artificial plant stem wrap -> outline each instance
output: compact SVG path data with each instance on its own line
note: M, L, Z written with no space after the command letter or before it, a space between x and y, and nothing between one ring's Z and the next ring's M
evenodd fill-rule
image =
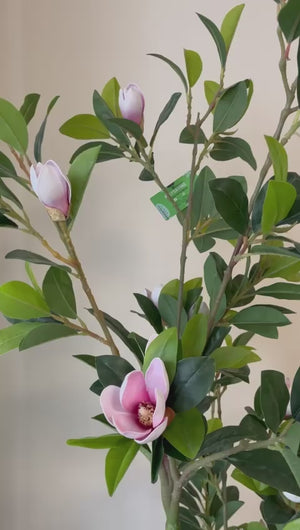
M69 233L66 222L56 222L56 224L58 227L59 233L64 244L69 253L71 259L77 272L82 285L82 287L90 303L94 313L95 317L98 321L103 331L104 335L113 355L120 356L119 351L114 342L110 332L106 324L105 319L103 313L99 308L89 285L82 267L77 255L76 251Z

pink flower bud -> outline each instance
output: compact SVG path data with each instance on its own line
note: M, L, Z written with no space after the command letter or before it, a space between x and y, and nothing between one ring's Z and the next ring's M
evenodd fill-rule
M132 83L128 85L124 89L120 89L119 94L119 105L121 113L123 118L133 121L143 128L143 115L145 103L143 94L137 85Z
M54 221L61 221L68 217L70 205L71 193L71 186L68 179L61 171L58 165L54 161L50 160L43 164L38 162L36 166L31 166L30 171L30 179L33 190L47 209L49 214Z

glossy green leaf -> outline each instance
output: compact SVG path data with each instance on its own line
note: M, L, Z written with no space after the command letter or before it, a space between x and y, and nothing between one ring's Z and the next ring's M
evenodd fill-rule
M159 333L163 331L162 321L161 320L161 316L157 308L154 304L151 299L144 295L137 293L133 293L140 307L144 313L146 318L153 327L156 332Z
M132 365L127 361L120 357L108 355L103 355L96 358L96 367L98 375L99 380L103 387L111 385L115 385L120 387L126 375L134 369Z
M159 357L163 361L167 371L170 383L173 381L176 369L177 357L178 343L177 332L176 328L170 328L163 331L151 342L146 350L145 355L143 369L144 373L146 371L151 362L155 357Z
M140 348L137 343L136 340L128 330L116 319L115 319L106 313L102 313L104 314L105 321L109 329L114 332L137 358L141 362L143 362L143 355L141 355Z
M205 262L204 267L204 275L206 288L210 298L210 309L213 309L219 292L222 281L222 279L219 274L215 258L213 253L211 253ZM226 297L227 296L223 295L217 312L216 319L220 319L226 310L227 305L226 301Z
M46 323L44 324L40 324L30 331L26 335L22 340L19 345L19 350L22 351L47 342L67 337L76 335L77 331L73 329L67 327L59 323Z
M253 491L257 494L266 496L271 495L275 495L278 491L274 488L272 488L266 484L252 478L241 471L235 467L231 475L235 480L242 484L249 489Z
M183 84L186 93L187 91L188 93L188 84L186 79L185 76L180 68L172 61L166 57L160 54L152 53L151 53L147 55L149 55L157 58L167 63L177 74L181 80Z
M102 91L102 97L107 104L110 109L116 117L122 117L119 107L119 96L120 86L118 80L114 77L108 81L104 87Z
M20 111L23 116L25 120L26 124L28 124L34 116L40 97L40 95L35 93L31 93L27 95L26 95L24 99L24 101L20 109Z
M63 134L72 138L79 139L97 139L108 138L110 137L109 133L107 129L100 121L97 117L91 114L79 114L74 116L68 120L60 127L59 131Z
M3 197L9 200L15 204L18 208L23 209L22 203L19 200L16 196L4 183L0 177L0 197Z
M209 80L205 80L207 81L204 81L204 86L205 96L207 101L209 105L211 105L215 99L220 89L220 84L214 81Z
M160 128L167 120L175 108L180 97L181 97L181 93L175 92L171 97L163 109L159 116L157 123L156 123L152 137L150 141L150 146L153 146L156 136Z
M3 354L18 347L21 341L26 334L33 329L39 325L38 323L30 322L21 322L5 328L0 329L0 354Z
M220 161L225 161L230 160L236 158L240 158L245 161L255 170L257 167L256 161L253 155L250 145L244 140L240 138L232 137L223 137L218 139L210 152L210 156L215 160Z
M288 170L288 159L286 151L283 145L277 140L273 137L269 136L265 136L266 141L269 149L269 153L271 158L274 170L275 177L275 181L282 182L286 182L287 178Z
M46 316L50 315L49 307L41 295L34 290L31 286L23 282L17 281L12 281L5 284L0 287L0 310L5 316L20 319L27 319Z
M217 212L215 206L214 200L209 185L210 181L215 180L215 176L211 169L206 165L195 178L192 201L192 226L195 227L200 220L204 220L209 217L213 217Z
M72 163L68 172L68 177L71 184L72 196L69 225L68 226L72 226L78 213L84 194L89 181L90 176L98 157L101 147L96 147L81 153Z
M300 525L299 523L299 519L296 520L292 521L291 521L287 523L284 527L284 530L299 530Z
M228 520L244 505L244 501L234 500L233 501L229 501L226 506L227 512L227 518ZM224 510L223 506L221 506L218 511L215 517L215 526L216 530L220 530L223 526L224 522Z
M214 198L215 204L218 211L225 221L233 228L241 234L247 234L249 220L248 215L248 201L247 196L243 190L241 184L232 178L221 178L210 181L209 186Z
M53 313L74 319L77 318L76 303L71 279L66 271L55 267L50 267L45 276L43 283L43 293L46 301Z
M133 440L123 438L123 441L116 447L111 448L108 453L106 458L105 467L105 476L109 495L112 496L123 477L133 460L140 448L140 446Z
M201 446L205 436L205 426L202 414L195 408L183 412L177 413L172 421L163 434L170 444L174 446L178 451L188 458L192 459L195 458Z
M207 434L208 434L222 428L223 426L223 425L222 421L218 418L212 418L208 420L207 421Z
M174 327L177 325L178 305L178 301L170 295L161 292L159 299L158 306L159 311L162 319L169 327ZM188 319L187 314L183 307L181 311L180 329L179 331L181 336L185 328Z
M245 4L241 4L232 8L225 16L221 26L221 33L223 37L225 44L227 52L228 52L238 25L240 17L245 6Z
M118 434L108 434L110 435L105 435L98 437L88 437L77 439L71 439L67 440L67 444L71 446L87 448L92 449L109 449L115 447L117 447L123 443L124 438Z
M281 29L284 34L287 41L291 42L300 36L300 15L299 4L298 0L289 0L285 6L283 6L279 13L278 18L279 25Z
M293 418L297 421L300 422L300 368L299 368L296 373L295 378L294 377L291 393L291 409Z
M257 290L256 294L264 296L268 296L273 297L279 299L296 300L300 300L300 285L296 284L289 283L283 282L279 282L274 284L263 287Z
M76 355L73 355L73 357L78 359L85 363L86 364L94 368L96 368L96 357L88 354L80 354Z
M152 446L151 470L151 483L153 484L157 482L159 476L159 472L161 467L164 455L163 438L160 436L159 438L153 441Z
M266 428L265 424L261 421L255 416L248 413L242 420L239 426L240 430L245 438L252 440L264 440L268 439L269 435Z
M300 490L300 457L299 457L292 451L288 448L282 446L281 451L281 452L285 460L294 476L296 482Z
M267 332L269 327L279 326L283 326L289 324L290 322L280 311L274 308L261 305L255 305L242 310L238 313L231 319L231 323L237 327L241 329L252 331L263 336L269 336Z
M69 272L72 270L68 267L59 263L56 263L51 260L40 255L29 251L20 249L15 250L11 251L5 255L5 259L17 259L25 261L30 263L39 264L55 267L59 269L65 270Z
M129 141L127 136L119 126L112 121L115 117L113 113L108 105L100 94L95 90L93 96L93 103L94 111L97 117L109 131L117 140L120 144L124 145L128 145Z
M17 110L15 106L5 99L0 98L0 139L6 143L11 147L23 155L25 154L28 146L28 134L25 120L21 112Z
M179 516L180 530L200 530L201 528L198 519L190 512L191 511L186 509L182 506L180 506L179 509Z
M287 182L280 182L271 180L269 181L265 199L263 207L261 224L263 233L266 234L270 232L276 224L287 216L295 201L297 194L295 188Z
M184 49L184 55L187 75L188 81L191 88L196 84L201 74L202 70L202 62L201 58L198 53L192 50Z
M234 443L241 440L244 436L242 432L238 426L227 426L210 433L207 435L204 442L200 452L198 456L212 454L216 452L222 451L229 448L233 446Z
M197 127L193 124L187 127L186 127L182 130L180 134L179 141L180 143L189 144L195 144L195 142L198 144L204 144L207 140L205 135L202 129L200 128L201 129L195 128Z
M232 368L237 369L242 367L252 362L256 362L260 360L259 356L253 352L252 348L245 346L225 346L217 349L211 353L210 357L215 360L216 366L216 370L228 369Z
M207 316L203 314L195 314L187 323L184 332L182 336L182 354L183 358L192 357L196 357L201 355L204 349L206 343L207 337Z
M70 160L71 165L75 159L83 152L93 148L99 147L100 148L96 162L99 163L115 159L123 158L124 156L123 152L118 147L113 145L106 142L98 141L100 142L89 142L79 147L73 154Z
M18 226L16 223L5 216L0 212L0 227L7 227L14 228L18 228Z
M227 54L226 47L223 36L222 35L216 25L209 19L203 15L197 13L198 16L210 33L216 45L220 59L221 65L224 69L226 62Z
M4 153L0 152L0 177L3 178L18 178L14 166L10 160Z
M246 81L242 81L225 90L217 103L214 115L213 126L214 132L223 132L231 128L240 121L247 109L248 105L248 100L247 85Z
M47 123L48 117L51 111L59 98L59 96L55 96L50 102L47 109L46 115L37 134L35 138L34 147L34 155L36 162L41 162L42 160L41 151L46 127Z
M204 398L210 390L214 379L215 368L213 360L207 357L189 357L178 362L176 374L173 382L171 386L168 403L175 412L183 412L191 409L197 406Z
M289 393L285 383L284 375L281 373L274 370L264 370L261 374L260 399L260 405L266 424L272 431L276 433L281 422L284 418L289 400Z
M143 137L143 133L141 127L135 122L128 119L120 118L112 118L108 121L117 125L126 132L127 132L131 135L137 140L144 142L144 146L148 145Z

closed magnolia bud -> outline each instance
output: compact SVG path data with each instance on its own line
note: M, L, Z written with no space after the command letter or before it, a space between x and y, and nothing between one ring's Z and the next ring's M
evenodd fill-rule
M130 120L138 124L143 129L143 116L145 103L143 94L137 85L132 83L127 85L125 89L120 89L119 94L119 105L121 113L123 118Z
M31 165L30 172L30 179L33 190L39 199L47 209L49 214L53 221L60 221L65 220L68 216L70 207L71 191L71 186L68 179L61 171L58 165L54 161L50 160L43 164L38 162L35 167Z
M300 502L300 497L294 494L292 494L288 492L282 491L283 495L290 501L296 504L299 504Z

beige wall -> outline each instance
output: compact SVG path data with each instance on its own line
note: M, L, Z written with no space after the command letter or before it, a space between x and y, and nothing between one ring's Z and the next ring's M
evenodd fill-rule
M69 156L78 144L60 135L56 130L69 117L77 113L91 111L91 95L94 88L101 89L109 78L116 75L122 85L136 81L146 96L145 132L150 135L158 115L171 93L181 89L180 82L167 66L147 56L147 52L160 52L182 64L182 48L199 50L204 63L203 79L217 79L217 51L193 12L198 11L220 23L225 12L236 3L232 0L165 0L114 2L102 0L39 0L0 0L0 48L1 96L20 106L24 93L36 91L42 94L39 112L30 129L34 136L49 100L58 93L61 98L50 120L45 139L44 158L53 158L67 171ZM112 500L108 498L103 478L105 453L66 447L66 438L99 434L99 425L88 419L99 412L98 399L87 390L94 377L91 370L72 358L73 353L106 353L89 339L71 338L22 353L14 352L0 358L0 525L3 530L54 530L144 529L163 528L163 515L159 502L159 487L149 485L149 466L140 455ZM136 308L132 293L168 281L178 275L180 229L175 220L163 221L148 199L156 190L154 184L138 182L138 168L119 161L97 166L74 231L74 239L99 303L108 312L113 314L129 327L147 335L151 330L128 310ZM227 84L246 77L254 79L255 91L250 111L239 127L239 134L250 142L260 167L266 154L263 134L272 134L283 99L277 67L278 45L275 36L275 3L271 0L246 0L246 9L230 56ZM280 341L256 340L257 351L264 361L253 369L253 385L228 390L225 400L227 407L225 417L228 424L240 421L244 405L252 403L252 396L262 367L278 369L292 376L299 363L299 329L296 316L293 325L280 331ZM189 168L189 148L175 143L184 121L184 106L182 100L176 113L161 132L156 153L157 167L165 183L171 182ZM1 255L15 248L26 248L41 252L39 244L24 235L2 229L0 236ZM245 163L234 161L230 163L212 164L217 175L245 174L251 188L257 176ZM27 203L41 229L55 242L55 233L38 201ZM1 282L24 277L22 262L7 262L1 256ZM204 258L192 249L187 269L188 276L201 274ZM249 507L237 518L237 522L259 518L255 499L249 495ZM299 137L290 142L291 170L299 170ZM205 104L200 84L194 95L201 111ZM84 297L78 291L78 305L87 306ZM45 271L40 266L38 274L40 278Z

